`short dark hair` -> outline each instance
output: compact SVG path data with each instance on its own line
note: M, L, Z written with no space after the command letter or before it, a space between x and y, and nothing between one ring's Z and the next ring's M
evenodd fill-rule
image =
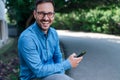
M37 9L38 4L44 3L47 2L53 3L52 4L54 8L55 4L53 0L36 0L35 5L35 9Z

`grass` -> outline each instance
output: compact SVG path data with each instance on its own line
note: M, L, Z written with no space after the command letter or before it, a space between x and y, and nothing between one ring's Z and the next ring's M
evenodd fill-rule
M15 38L11 38L7 41L9 41L4 47L0 48L0 80L18 80L18 77L19 73L18 75L19 71L19 63L17 51L17 39Z
M9 38L8 42L1 48L0 49L0 54L4 53L5 52L11 48L14 42L14 39L13 38Z

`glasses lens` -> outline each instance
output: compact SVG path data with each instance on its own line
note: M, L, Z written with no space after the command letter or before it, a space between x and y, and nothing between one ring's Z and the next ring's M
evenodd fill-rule
M52 18L53 16L54 18L54 13L53 12L49 12L48 14L47 12L47 16Z

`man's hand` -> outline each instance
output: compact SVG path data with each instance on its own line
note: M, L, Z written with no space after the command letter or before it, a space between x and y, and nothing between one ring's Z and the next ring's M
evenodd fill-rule
M75 56L78 56L74 53L71 55L70 55L68 59L69 59L71 64L73 68L77 67L79 63L80 63L83 58L84 57L80 57L76 58Z

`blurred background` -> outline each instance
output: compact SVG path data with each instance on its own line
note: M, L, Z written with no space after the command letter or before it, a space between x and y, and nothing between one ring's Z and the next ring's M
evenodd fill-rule
M55 4L55 19L53 24L51 25L58 30L67 30L81 32L88 32L99 33L115 35L119 36L120 34L120 0L54 0ZM33 14L34 6L34 1L36 0L0 0L0 80L16 80L18 79L19 67L19 63L17 49L17 40L21 32L34 22Z

